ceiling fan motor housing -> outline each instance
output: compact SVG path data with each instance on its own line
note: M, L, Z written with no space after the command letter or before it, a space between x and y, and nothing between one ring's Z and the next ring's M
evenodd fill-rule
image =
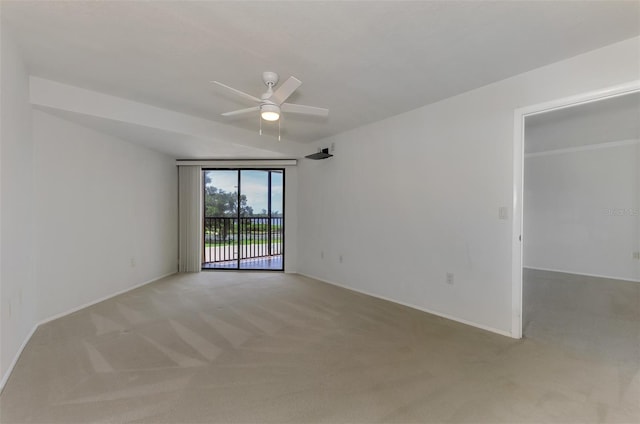
M280 108L278 105L271 103L273 102L267 102L269 103L264 103L260 105L260 110L263 112L269 112L280 113Z

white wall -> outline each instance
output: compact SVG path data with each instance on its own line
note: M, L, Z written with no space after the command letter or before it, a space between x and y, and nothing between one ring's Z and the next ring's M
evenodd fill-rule
M514 109L638 79L640 75L639 38L634 38L557 63L379 122L321 141L318 146L336 145L335 157L324 161L303 161L299 168L299 250L298 265L300 272L507 334L511 332L512 315L511 278L511 221L498 219L498 207L513 205L513 128ZM454 285L445 284L446 272L455 273Z
M611 143L596 149L591 148L571 150L560 153L549 152L529 156L525 158L524 195L524 261L525 267L640 281L637 262L633 257L633 252L638 251L638 198L640 191L637 174L640 167L640 143L622 145Z
M29 90L27 72L18 51L3 27L1 37L1 66L0 155L0 303L0 380L4 378L22 344L37 321L37 307L36 292L33 268L33 158L33 146L31 134L31 109L29 103Z
M21 348L38 322L177 270L177 170L172 158L87 129L32 109L29 99L29 81L27 69L4 26L1 35L0 196L0 389L4 384Z
M33 110L33 134L35 146L35 222L37 266L36 277L39 283L39 317L43 319L59 314L117 292L177 271L177 169L173 158L69 122L38 110Z

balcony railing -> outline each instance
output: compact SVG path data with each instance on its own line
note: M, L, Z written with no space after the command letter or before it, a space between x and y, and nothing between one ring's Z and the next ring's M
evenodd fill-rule
M283 225L283 217L204 217L204 245L203 262L206 263L231 261L239 259L243 259L276 256L282 254Z

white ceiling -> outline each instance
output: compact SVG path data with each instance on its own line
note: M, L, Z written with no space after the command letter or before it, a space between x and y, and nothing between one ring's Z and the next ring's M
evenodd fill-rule
M625 95L527 117L525 121L525 153L535 153L604 143L634 140L640 140L640 93L634 93Z
M31 73L41 77L257 131L258 119L221 118L220 113L249 106L208 82L215 79L257 96L264 91L260 74L267 69L278 72L283 79L293 74L304 82L289 101L331 109L328 120L286 115L282 123L284 138L307 143L443 99L462 92L633 36L640 34L640 2L630 1L541 1L307 2L148 1L142 2L22 1L1 1L2 25L7 25L22 50Z

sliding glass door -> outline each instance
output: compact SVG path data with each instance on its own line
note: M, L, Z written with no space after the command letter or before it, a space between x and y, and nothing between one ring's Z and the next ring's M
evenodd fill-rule
M203 171L204 193L203 269L284 270L284 265L284 169L249 169L221 170L211 169Z

